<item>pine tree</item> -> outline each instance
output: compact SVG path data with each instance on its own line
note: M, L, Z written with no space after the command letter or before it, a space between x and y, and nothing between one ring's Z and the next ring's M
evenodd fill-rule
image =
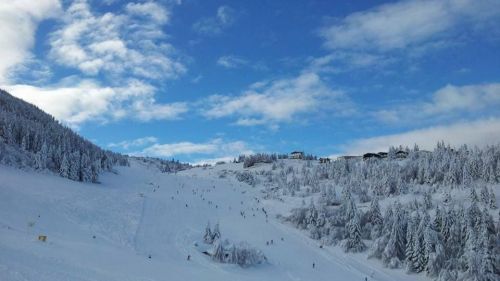
M80 179L80 157L79 152L75 151L76 152L71 153L69 157L69 179L76 180L74 181L79 181Z
M455 219L456 215L452 209L449 209L443 214L442 219L442 225L440 231L441 236L443 241L443 243L448 250L451 246L449 242L451 238L453 229L453 225L456 223Z
M80 181L87 182L88 182L92 181L92 177L93 177L92 173L92 169L90 161L90 159L86 153L83 153L80 162L80 173L79 171L80 177Z
M447 258L442 241L439 236L439 232L434 229L428 224L424 233L424 241L426 254L428 255L428 261L426 267L427 275L434 277L439 275L439 271L443 268L445 262Z
M28 138L28 136L23 136L22 139L21 145L21 149L25 151L29 151Z
M95 183L97 183L99 179L100 167L100 161L96 160L97 161L93 161L91 165L91 181Z
M442 215L441 210L437 204L436 208L434 220L434 225L433 225L436 230L440 231L442 227Z
M406 241L406 217L400 203L396 203L393 208L394 217L388 243L387 244L382 255L382 259L385 264L391 267L399 267L400 263L405 259Z
M221 236L219 228L219 223L217 223L216 225L215 223L214 229L212 233L212 241L216 241L220 239Z
M479 240L480 245L482 251L480 259L479 278L482 281L494 281L498 280L499 276L495 272L495 261L492 255L494 245L490 236L490 231L488 230L487 223L483 223Z
M425 192L424 195L424 205L426 209L428 209L432 208L432 197L430 192Z
M64 154L60 165L59 172L60 175L65 178L69 178L70 170L70 166L67 156L66 158L66 154Z
M370 235L372 239L379 238L382 233L383 222L383 218L380 210L380 206L377 198L375 197L374 197L371 202L369 211L368 212L368 220L372 225L372 230Z
M214 245L214 250L212 255L212 259L219 262L224 262L225 252L224 254L224 249L222 245L221 241L216 241Z
M418 237L416 232L417 230L418 224L420 220L418 213L414 213L416 214L411 216L408 222L407 232L406 239L407 240L405 252L406 268L407 272L416 272L418 267L418 254L417 243Z
M212 233L210 225L210 222L208 222L206 227L204 236L203 239L204 237L204 242L208 244L212 244L213 242Z
M479 274L480 264L480 260L481 256L478 250L479 247L478 242L477 234L475 229L468 224L467 231L467 235L464 253L463 258L466 264L466 275L470 278L476 278Z
M415 267L415 272L421 272L426 271L429 257L425 245L425 241L424 231L429 227L430 216L426 213L420 221L417 230L415 238L415 250L416 256Z
M490 200L490 195L488 190L486 186L487 185L483 185L480 192L481 202L485 204L485 205L489 205L488 204Z
M488 204L491 209L497 209L496 197L495 194L492 189L491 189L489 193L490 194Z
M343 247L345 252L359 252L363 251L366 247L361 238L361 228L360 223L359 214L356 212L346 225L347 232L347 236L343 243Z
M42 170L46 168L47 167L48 153L48 149L45 141L44 141L40 150L40 151L37 152L35 159L35 164L37 169Z
M374 197L371 202L369 212L369 221L374 225L382 225L383 221L382 214L381 214L379 202L377 198L375 197Z

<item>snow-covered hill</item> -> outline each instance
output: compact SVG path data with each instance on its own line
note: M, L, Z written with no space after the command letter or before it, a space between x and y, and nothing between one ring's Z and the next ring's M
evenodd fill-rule
M103 171L111 171L114 165L127 165L128 157L102 149L61 124L52 117L35 106L15 97L0 89L0 163L11 166L26 167L41 171L51 171L63 177L77 181L92 182L98 182L99 174Z
M308 238L307 234L277 219L276 214L287 215L294 206L301 204L301 199L290 197L286 200L265 199L264 185L251 186L238 181L232 174L242 170L242 164L234 163L205 168L195 168L173 174L162 173L138 160L131 160L131 167L117 167L118 174L104 173L100 185L72 181L52 175L28 172L0 165L0 280L184 280L366 280L428 280L424 275L407 275L403 271L384 268L377 259L366 259L366 253L346 254L339 247L327 246L321 247L320 242ZM208 221L220 224L221 237L232 242L244 241L267 256L267 263L245 268L236 265L216 263L200 250L204 248L203 235ZM270 169L272 164L264 164L253 169ZM46 242L38 241L38 235L47 235Z

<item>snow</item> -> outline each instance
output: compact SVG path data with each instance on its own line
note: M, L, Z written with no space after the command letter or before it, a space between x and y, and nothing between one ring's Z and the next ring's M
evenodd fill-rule
M253 187L236 181L234 177L218 178L221 170L242 171L242 164L224 164L209 168L196 168L173 174L161 173L138 161L131 161L131 167L117 167L118 174L106 173L101 176L101 184L79 183L48 174L30 172L0 165L0 280L149 280L366 280L390 281L430 280L422 275L408 275L402 271L383 268L379 261L366 259L366 253L345 255L339 247L319 247L319 242L308 238L305 233L276 219L276 214L286 214L294 204L300 204L297 197L293 203L262 199L262 186ZM213 225L219 222L222 237L236 243L242 240L262 251L268 260L267 264L244 268L237 265L216 263L198 249L203 241L203 236L208 220ZM47 235L47 242L37 241L38 235ZM269 212L267 220L261 207ZM265 169L265 164L254 169ZM241 210L245 212L245 219L240 214ZM272 240L272 245L265 245Z

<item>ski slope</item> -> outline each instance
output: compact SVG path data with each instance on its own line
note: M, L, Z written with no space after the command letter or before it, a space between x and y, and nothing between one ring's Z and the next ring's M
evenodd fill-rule
M308 238L306 234L277 220L275 215L289 211L290 206L273 200L263 200L260 188L237 182L233 177L219 178L217 170L241 170L241 164L225 164L210 168L197 168L174 174L161 173L137 161L131 161L131 166L118 168L117 174L107 173L101 177L102 184L88 184L75 182L49 174L41 174L0 166L0 280L115 280L119 281L188 280L366 280L429 280L421 275L407 275L402 271L383 268L377 260L366 260L366 254L344 254L338 247L320 247L318 242ZM219 221L222 238L234 242L245 241L262 251L268 259L268 263L244 269L236 265L215 263L199 250L207 221L213 224ZM38 235L47 235L47 242L37 240ZM267 219L262 207L269 211ZM272 240L272 245L265 245Z

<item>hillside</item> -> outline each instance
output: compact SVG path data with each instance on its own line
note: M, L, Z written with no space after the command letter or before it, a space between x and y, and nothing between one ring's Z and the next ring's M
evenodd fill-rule
M242 163L230 163L207 167L194 168L174 173L163 173L155 168L151 170L151 162L131 158L130 167L117 167L117 173L104 173L100 185L74 182L58 177L0 166L0 199L0 280L366 280L430 280L426 273L407 275L405 265L393 270L376 257L368 259L369 249L356 253L345 253L341 242L312 235L320 228L311 224L301 225L294 215L299 210L318 210L322 217L325 203L333 210L350 206L364 216L370 208L370 202L360 202L356 192L352 192L353 201L343 199L334 192L317 191L303 185L306 172L326 167L316 162L284 159L273 163L258 163L244 170ZM266 259L253 265L245 266L218 261L214 256L219 245L242 245L238 242L245 242L247 249L261 253ZM424 200L423 195L416 195L412 191L393 196L379 197L380 209L385 225L394 204L398 204L400 211L411 214L411 202ZM293 194L273 183L272 178L284 173L295 174L298 188ZM222 241L210 245L205 243L206 226L210 221L212 227L218 223ZM449 193L455 202L464 204L464 210L469 210L468 189L458 187ZM433 192L427 197L431 206L428 212L434 219L436 206L443 206L443 192ZM366 223L362 222L362 240L368 249L375 245L366 234ZM320 179L320 185L329 184L334 188L341 188L332 179ZM343 227L331 225L333 231L327 236L335 239L334 230L343 231ZM498 227L498 214L492 210L494 222L493 231ZM488 185L497 197L499 189L498 184ZM492 259L499 249L497 243L490 251ZM38 235L47 235L47 242L37 241ZM470 280L465 274L457 269L458 276ZM335 217L332 213L324 219L331 222ZM450 278L440 280L453 280L453 271L450 267ZM366 165L365 161L355 165ZM477 253L483 252L478 246Z
M0 280L289 280L333 280L364 280L365 276L372 276L371 280L423 280L418 276L407 276L402 272L381 268L377 261L367 261L364 257L347 255L334 248L323 248L292 227L282 224L274 215L282 210L271 200L255 200L262 195L260 188L253 188L232 178L221 178L217 176L222 169L241 170L241 164L228 164L206 169L196 168L173 174L162 173L150 169L140 161L131 160L131 167L117 167L119 174L106 173L101 177L102 185L96 185L74 182L54 176L32 173L0 166L0 178L4 179L0 184ZM244 269L238 265L222 264L213 261L197 249L204 246L203 236L208 220L213 224L219 222L222 238L237 242L245 241L265 254L267 263ZM47 235L46 243L37 241L37 235ZM262 206L269 210L268 220L261 210ZM245 212L246 218L241 217L240 212ZM272 240L273 245L265 244Z
M127 165L127 157L110 151L103 150L59 123L53 117L34 106L20 99L14 97L5 91L0 90L0 163L13 166L30 168L42 171L48 170L75 181L98 182L99 174L103 171L110 171L114 165Z

